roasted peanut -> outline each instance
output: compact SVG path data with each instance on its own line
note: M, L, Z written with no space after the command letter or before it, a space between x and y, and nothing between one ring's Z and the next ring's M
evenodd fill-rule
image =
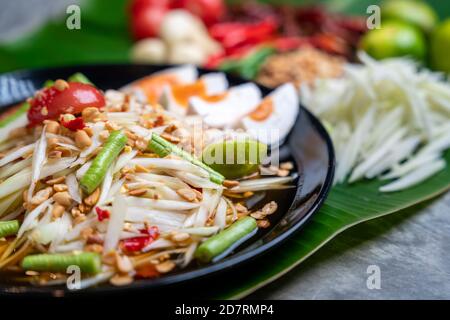
M65 207L67 207L71 205L72 199L68 192L64 191L65 192L58 192L53 195L53 200L54 198L55 202Z
M52 192L52 188L48 187L39 191L31 198L30 203L32 205L39 205L45 201L49 198Z
M64 176L60 176L60 177L53 178L46 181L46 184L50 185L59 184L65 181L65 177Z
M91 139L86 132L82 130L78 130L75 134L75 143L78 148L83 149L90 146L92 144L92 140Z
M84 199L84 203L89 206L93 206L98 202L100 194L100 188L98 188L93 192L90 195Z
M231 188L239 186L239 181L233 180L224 180L223 182L223 186L225 186L227 188Z
M58 91L62 91L70 87L69 86L69 85L65 80L59 79L55 81L54 86Z
M55 204L53 207L52 212L52 217L55 219L61 217L65 210L65 208L59 204Z
M155 267L158 272L163 273L167 273L171 271L175 268L175 263L169 260L166 261L156 265Z
M57 121L49 120L45 120L44 123L46 126L46 132L49 133L55 134L59 134L60 130L60 125Z
M66 191L68 190L68 186L65 184L55 184L54 183L53 188L55 191L56 192L61 192Z
M82 117L85 122L94 122L100 115L100 110L99 112L98 108L92 107L87 107L89 108L85 108L82 112Z

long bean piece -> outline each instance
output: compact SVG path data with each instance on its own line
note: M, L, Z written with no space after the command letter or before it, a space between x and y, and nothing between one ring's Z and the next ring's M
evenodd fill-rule
M195 165L200 167L208 172L210 176L211 181L218 184L222 184L225 179L223 175L214 170L187 152L169 142L157 134L153 133L148 145L149 149L157 154L161 157L164 157L170 154L174 154Z
M203 242L197 249L195 253L196 260L206 263L212 261L216 257L233 247L236 243L240 243L243 239L245 240L247 236L252 235L257 228L257 224L254 218L248 216L240 219L227 228Z
M78 254L39 254L26 256L22 261L22 268L25 270L41 271L56 272L66 272L68 267L74 265L80 268L81 272L93 274L99 273L101 270L101 258L99 254L90 252L85 252Z
M14 235L18 232L19 228L19 224L18 220L12 220L10 221L1 221L0 224L0 238L1 238L9 236Z
M117 157L125 146L127 142L127 137L123 132L118 130L111 133L101 150L95 158L89 168L83 176L80 181L80 185L84 191L88 194L92 193L102 182L105 176L107 171L113 162Z

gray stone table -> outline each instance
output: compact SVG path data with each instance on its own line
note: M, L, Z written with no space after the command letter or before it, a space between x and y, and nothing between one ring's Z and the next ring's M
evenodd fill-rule
M418 208L361 224L341 234L305 262L278 280L252 294L249 298L258 299L450 299L450 192L445 195L423 205ZM34 28L41 23L63 11L66 5L77 1L62 0L58 1L46 0L0 0L0 40L13 39ZM377 268L375 273L380 275L380 289L369 289L367 284L370 268Z

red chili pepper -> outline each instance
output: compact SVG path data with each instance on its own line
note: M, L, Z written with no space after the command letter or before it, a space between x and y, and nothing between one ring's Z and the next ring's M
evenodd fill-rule
M109 218L110 216L110 212L107 210L102 209L99 207L95 207L95 208L98 218L99 221L102 221Z
M248 44L257 44L263 41L266 41L274 37L279 25L274 19L270 18L257 23L222 23L213 25L209 30L211 36L220 42L227 52L229 49Z
M123 250L130 252L140 251L141 250L159 237L159 231L157 227L153 226L148 229L139 230L142 234L146 234L146 236L136 237L125 239L121 241L121 246Z
M68 121L63 121L65 120L61 119L61 124L68 129L72 131L82 130L82 129L86 127L86 126L82 118L81 117Z

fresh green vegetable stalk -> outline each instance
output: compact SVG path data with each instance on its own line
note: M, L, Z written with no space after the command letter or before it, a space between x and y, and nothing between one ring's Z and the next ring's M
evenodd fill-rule
M1 221L0 224L0 238L1 238L9 236L14 235L18 232L19 228L19 224L18 220L12 220L10 221Z
M2 128L6 126L18 118L22 115L26 113L30 107L29 103L25 102L24 102L16 111L0 120L0 128Z
M234 244L238 241L251 234L255 230L257 229L257 224L255 219L251 217L247 216L240 219L235 222L230 226L217 234L208 239L200 245L197 249L195 253L195 258L201 262L207 263L211 261L216 257L224 252L228 249Z
M74 265L79 267L82 272L86 273L95 274L101 272L101 257L98 253L84 252L86 253L74 254L39 254L26 256L22 262L22 268L25 270L41 271L56 272L66 272L68 267Z
M265 46L261 48L254 51L244 58L239 60L228 60L224 62L220 65L219 69L225 72L239 73L243 77L247 79L254 79L258 73L261 66L267 58L271 55L276 52L275 48L269 46Z
M70 82L79 82L81 83L93 85L93 84L83 73L77 72L69 77L68 80Z
M110 167L112 163L117 157L125 146L127 142L127 137L123 132L118 130L111 133L98 155L96 156L91 165L80 181L80 184L83 190L88 194L92 193L101 183L103 180L109 167Z
M225 179L222 175L211 168L199 160L195 158L190 154L174 145L158 135L158 134L153 133L152 138L149 143L148 146L149 149L157 154L161 157L164 157L170 154L173 154L178 156L205 170L209 173L211 181L218 184L222 184Z
M276 52L275 48L266 46L256 51L249 56L244 59L240 72L241 76L247 79L254 79L257 75L262 65L267 58L271 55Z

